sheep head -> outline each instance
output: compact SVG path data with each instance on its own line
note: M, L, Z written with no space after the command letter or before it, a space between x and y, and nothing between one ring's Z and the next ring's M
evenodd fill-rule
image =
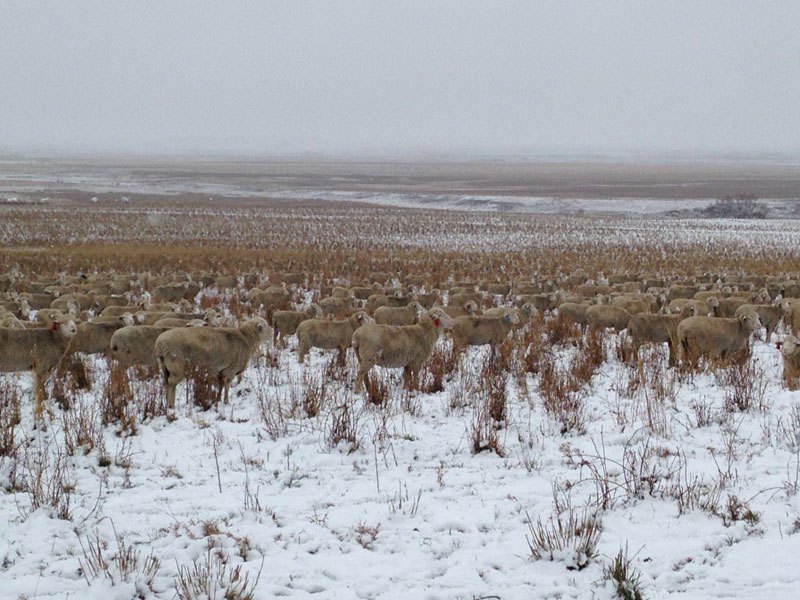
M455 320L451 317L443 310L439 308L433 308L428 314L428 316L431 320L434 326L438 329L452 329L455 324Z

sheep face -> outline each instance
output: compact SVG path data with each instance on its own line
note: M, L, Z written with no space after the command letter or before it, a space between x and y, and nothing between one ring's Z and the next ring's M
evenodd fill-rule
M748 311L741 314L738 318L744 329L750 332L756 331L761 325L760 319L757 314L753 311Z
M53 321L50 327L52 331L60 333L65 338L69 339L75 336L77 332L77 325L73 319L69 319L64 321Z
M132 314L127 312L122 315L118 318L122 326L132 326L136 323Z
M271 335L271 329L267 322L264 318L260 317L256 317L250 321L255 327L258 332L260 341L266 341Z
M504 323L514 325L519 324L520 320L518 315L517 315L516 311L506 311L503 317Z
M434 309L429 312L429 315L435 327L445 329L452 329L455 324L455 320L442 310L440 309Z
M472 301L468 301L464 306L464 308L469 315L475 315L478 311L478 306L476 302Z
M367 313L364 311L359 311L354 314L352 318L357 322L359 326L374 324L375 320Z

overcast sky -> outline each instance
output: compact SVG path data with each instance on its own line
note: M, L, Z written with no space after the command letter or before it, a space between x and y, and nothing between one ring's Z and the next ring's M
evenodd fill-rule
M195 2L23 1L1 0L0 15L0 149L161 152L178 151L353 154L435 152L459 153L768 152L800 153L800 2L624 2L378 1Z

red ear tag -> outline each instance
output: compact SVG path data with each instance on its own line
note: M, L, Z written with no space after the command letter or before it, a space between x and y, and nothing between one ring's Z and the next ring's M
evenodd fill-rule
M357 321L359 322L363 321L363 314L358 314L357 317Z
M781 350L782 346L782 342L776 342L776 349Z
M59 325L58 323L54 321L52 324L50 329L53 331L58 331L59 327Z
M434 326L438 328L440 326L440 322L441 323L439 318L434 318L433 320Z

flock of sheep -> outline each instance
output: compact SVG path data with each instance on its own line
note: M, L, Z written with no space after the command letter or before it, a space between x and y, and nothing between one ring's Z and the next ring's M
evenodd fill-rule
M578 272L535 282L453 282L445 290L431 289L422 278L399 278L389 273L373 273L360 285L309 284L308 274L287 272L268 283L258 273L233 276L187 274L180 280L146 275L84 274L49 280L29 280L12 273L0 276L0 372L34 371L37 419L42 417L46 381L60 364L77 354L106 354L124 367L139 365L158 369L169 406L174 406L176 386L196 369L202 369L216 381L218 395L227 397L232 380L241 375L260 346L270 339L281 345L291 336L296 336L298 361L302 363L311 349L336 350L341 364L352 346L359 363L354 389L363 390L372 366L402 369L407 384L414 385L438 338L449 330L456 352L472 345L490 345L493 351L512 332L538 316L553 315L586 329L626 331L636 357L643 343L668 344L671 366L686 357L726 358L746 347L753 332L763 326L768 340L782 320L790 333L783 342L782 351L785 367L800 368L800 346L794 336L800 337L800 282L777 278L706 275L675 281L638 274L617 274L590 279L589 273ZM231 311L232 301L252 316L237 322ZM202 310L201 304L217 307Z

